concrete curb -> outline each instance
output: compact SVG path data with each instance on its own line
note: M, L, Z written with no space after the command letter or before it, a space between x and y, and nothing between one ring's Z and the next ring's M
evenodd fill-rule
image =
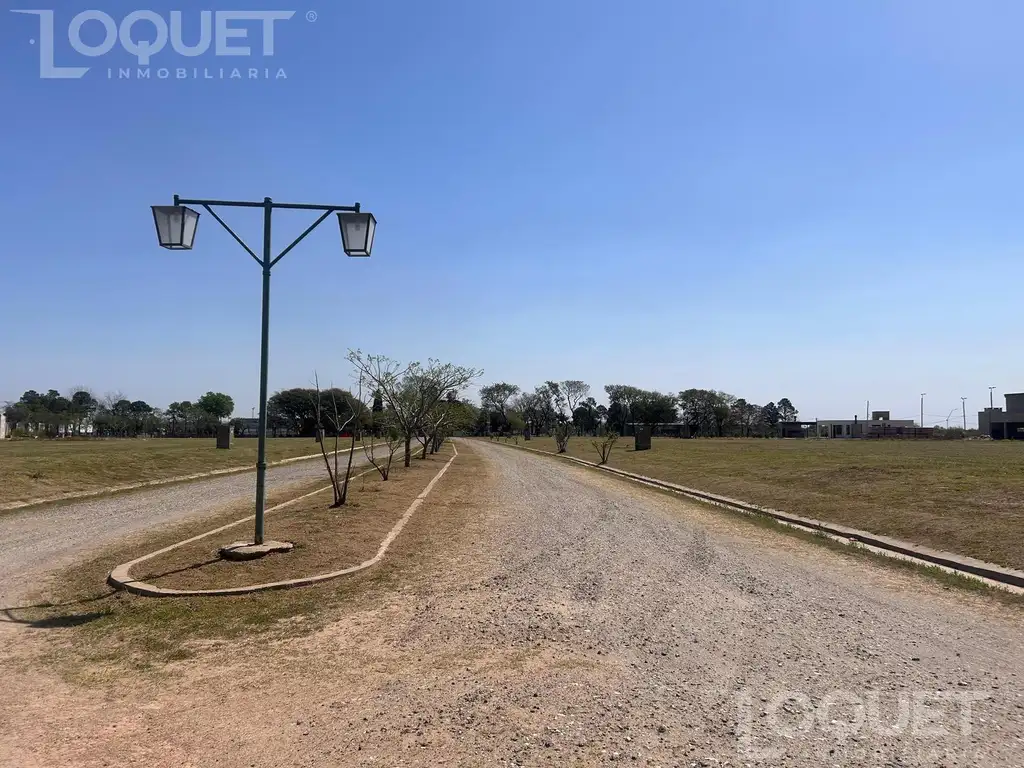
M355 566L333 572L289 580L230 588L207 590L178 590L160 587L133 579L130 574L131 568L138 564L185 545L219 533L254 519L254 515L160 549L114 568L108 576L107 583L111 586L140 596L153 597L224 596L240 595L304 586L322 582L364 570L378 563L412 516L459 455L453 441L454 454L417 497L381 543L375 556ZM327 486L270 508L266 512L273 512L316 494L329 490L332 486ZM372 469L353 476L352 480L377 470Z
M934 549L897 539L760 506L653 478L598 464L563 454L558 454L518 445L509 446L541 455L568 460L589 468L604 471L637 482L667 490L696 500L748 514L765 515L789 525L821 532L837 538L866 545L882 554L916 561L923 565L938 566L951 571L984 579L1003 585L1024 589L1024 571L1008 568L969 557Z
M206 472L161 479L91 491L78 492L52 497L36 499L23 502L13 502L0 505L0 513L19 510L31 507L68 501L72 501L171 484L191 481L224 475L255 471L255 464L243 466L219 469ZM322 453L293 457L268 463L268 468L311 459L322 458ZM341 449L337 453L347 453L354 449ZM335 452L331 451L327 456L333 456Z

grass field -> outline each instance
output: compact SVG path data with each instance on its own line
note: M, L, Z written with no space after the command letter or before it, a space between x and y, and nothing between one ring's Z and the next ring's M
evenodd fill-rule
M633 440L622 438L615 447L609 462L611 466L764 506L882 534L1024 570L1024 444L1011 442L964 441L745 440L741 439L705 440L653 439L652 451L633 452ZM599 460L590 438L571 438L567 453L591 461ZM554 439L537 438L519 445L555 452Z
M0 505L85 491L96 491L116 486L169 478L214 470L255 465L257 450L256 438L236 439L230 450L217 450L214 438L158 438L153 439L53 440L0 441ZM320 447L310 438L268 438L268 462L317 453ZM328 438L328 446L333 450L333 438Z

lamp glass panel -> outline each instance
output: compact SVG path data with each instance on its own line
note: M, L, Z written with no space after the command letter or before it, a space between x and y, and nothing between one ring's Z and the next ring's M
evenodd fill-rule
M193 245L197 227L199 213L189 208L183 208L184 212L184 218L181 241L181 247L191 249Z
M179 207L173 206L153 206L153 210L159 243L163 247L173 246L177 244L180 238L181 224L181 212Z

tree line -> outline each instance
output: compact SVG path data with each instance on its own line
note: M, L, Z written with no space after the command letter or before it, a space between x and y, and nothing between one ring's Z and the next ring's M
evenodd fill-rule
M595 435L611 432L622 435L635 432L638 425L683 437L772 437L777 435L779 423L797 420L799 413L788 397L761 406L722 391L692 388L672 394L627 385L613 384L604 386L609 405L598 404L588 384L579 380L545 381L531 391L506 382L495 382L480 389L481 407L475 429L480 434L529 431L534 434L554 434L560 425L570 425L577 435Z
M220 392L208 392L194 402L186 400L172 403L165 409L155 407L142 400L132 401L120 392L112 392L98 398L86 387L73 387L65 396L53 388L43 393L29 389L16 401L7 403L3 410L13 436L48 437L108 437L211 436L215 434L217 426L234 411L234 402L230 396Z
M369 463L387 482L396 453L404 449L404 466L409 467L413 459L413 440L421 444L420 459L436 453L449 436L471 429L479 410L468 401L459 399L459 391L481 375L482 371L431 359L426 365L416 362L404 364L385 356L365 354L357 349L348 353L347 360L355 367L355 392L332 387L321 391L318 375L314 372L314 387L280 391L268 400L268 415L296 430L313 430L321 447L321 452L334 493L334 508L346 504L356 442L362 438L362 448ZM340 462L340 440L344 434L350 440L344 467ZM333 450L329 455L326 445L329 436L333 436Z

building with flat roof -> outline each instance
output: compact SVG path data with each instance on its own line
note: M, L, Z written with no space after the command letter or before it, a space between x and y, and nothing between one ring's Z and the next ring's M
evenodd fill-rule
M1005 409L992 407L979 412L978 416L979 432L994 439L1024 439L1024 393L1011 393L1004 395L1005 401Z
M835 419L820 420L816 421L817 437L828 438L930 438L933 434L933 429L919 427L913 419L891 419L889 411L874 411L871 419L860 419L856 416L852 419L835 420Z

